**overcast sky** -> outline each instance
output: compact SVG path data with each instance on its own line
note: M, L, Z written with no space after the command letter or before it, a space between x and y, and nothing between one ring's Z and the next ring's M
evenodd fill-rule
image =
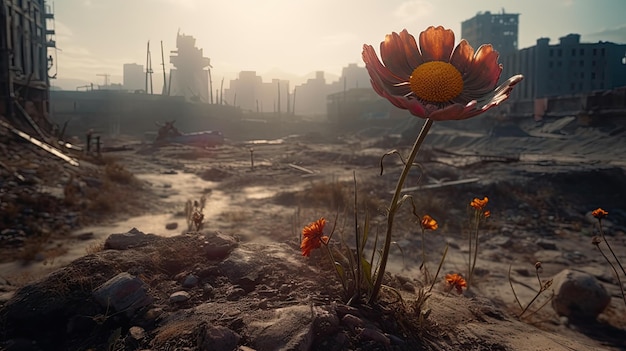
M60 0L46 2L54 7L57 50L58 80L54 84L74 91L76 84L73 79L102 85L104 79L100 74L111 74L111 83L121 83L123 63L146 64L146 44L150 40L154 86L161 86L162 74L160 42L163 42L166 66L169 72L169 52L175 49L176 31L195 37L197 46L211 59L213 81L234 79L240 70L253 70L265 79L289 77L275 72L302 76L321 70L328 72L329 76L341 74L341 68L350 63L363 64L361 58L362 44L367 43L377 47L386 34L406 28L416 36L429 25L442 25L453 30L460 40L461 22L472 17L481 11L520 13L519 48L533 46L538 37L549 37L555 44L560 37L570 33L580 33L583 40L594 41L602 40L626 43L626 0L520 0L516 1L474 0L184 0Z

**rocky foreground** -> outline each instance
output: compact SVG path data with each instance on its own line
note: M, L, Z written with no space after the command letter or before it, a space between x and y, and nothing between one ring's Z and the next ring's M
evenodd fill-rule
M620 349L620 330L604 325L606 339L601 341L579 336L566 328L559 333L543 331L519 320L480 295L464 296L445 293L443 285L437 285L428 301L430 316L421 322L413 307L419 281L398 275L390 275L385 283L402 293L402 301L395 294L385 293L379 306L349 306L339 302L341 293L334 278L325 268L320 254L305 260L300 256L295 241L265 245L239 242L233 237L219 233L199 232L165 238L133 230L127 233L111 235L105 242L103 251L88 255L36 282L20 289L1 307L2 345L7 350L303 350L615 350Z

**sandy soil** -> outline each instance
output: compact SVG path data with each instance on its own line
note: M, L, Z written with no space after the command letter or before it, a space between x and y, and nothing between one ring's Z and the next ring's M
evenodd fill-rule
M488 349L489 340L505 341L515 350L626 349L623 337L626 332L626 310L612 272L589 241L595 229L589 212L600 206L611 213L606 226L612 244L626 263L626 189L623 183L624 170L617 155L625 149L623 135L610 138L600 132L584 130L586 143L579 143L575 136L511 137L492 138L480 133L465 134L444 127L433 130L407 185L419 188L406 192L414 196L418 213L428 213L439 221L440 229L426 237L427 263L433 272L447 243L449 250L442 268L442 273L467 272L468 203L475 197L489 196L492 216L482 230L476 285L467 296L488 301L480 305L510 316L519 314L509 283L508 271L511 266L513 282L520 301L530 301L536 293L535 261L543 262L542 279L547 279L565 268L576 268L595 275L612 295L612 303L593 326L568 326L547 306L524 320L524 326L492 322L471 322L464 327L482 341L478 349ZM297 242L303 225L322 217L332 220L338 216L338 234L350 238L355 176L361 222L366 209L374 227L383 227L385 210L401 168L400 160L393 156L385 157L381 176L381 155L395 147L405 155L409 146L392 137L370 137L360 135L333 140L299 137L281 140L232 143L209 149L175 145L157 148L128 139L116 140L117 145L128 145L128 150L108 153L149 186L150 191L157 196L156 209L145 215L116 218L108 224L82 228L73 235L92 233L91 240L65 240L62 245L73 248L64 255L28 266L3 265L1 271L24 274L30 270L55 269L84 254L86 248L114 233L126 232L132 228L162 236L175 236L187 230L184 203L206 197L204 227L237 236L241 241L255 244ZM390 261L389 271L411 281L423 279L419 266L422 243L418 225L408 208L399 214L394 239L397 243ZM441 324L455 324L464 317L443 302L440 314L433 317ZM534 328L548 333L532 338ZM165 229L173 223L177 223L176 229Z

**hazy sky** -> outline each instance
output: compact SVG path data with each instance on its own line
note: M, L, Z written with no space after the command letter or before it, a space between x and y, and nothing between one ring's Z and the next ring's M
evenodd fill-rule
M211 59L213 81L234 79L241 70L257 71L267 82L272 78L283 78L276 71L302 76L320 70L336 75L349 63L357 63L362 67L361 53L364 42L377 47L387 33L407 29L416 36L429 25L442 25L453 30L459 40L462 21L470 18L480 11L520 13L519 48L531 47L539 37L550 37L553 43L566 34L580 33L583 41L605 40L626 43L626 0L520 0L514 1L474 0L162 0L60 0L46 2L54 7L57 48L58 81L52 83L67 89L76 89L74 79L101 85L105 79L97 74L111 74L111 83L121 83L123 63L146 64L146 43L150 40L154 85L160 87L162 79L160 42L163 41L166 66L169 72L169 53L175 49L176 31L195 37L197 46Z

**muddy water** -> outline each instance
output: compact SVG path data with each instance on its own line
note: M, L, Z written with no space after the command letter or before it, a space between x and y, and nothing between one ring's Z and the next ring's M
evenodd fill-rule
M49 252L54 251L54 257L47 257L41 256L39 260L26 264L15 262L0 264L0 271L4 277L9 277L14 280L21 276L25 279L29 279L40 276L50 271L66 265L75 259L84 256L90 249L103 242L111 233L124 233L134 228L146 233L150 233L162 236L173 236L178 235L187 230L187 223L184 214L185 203L189 200L199 200L204 193L206 197L206 205L203 211L206 223L215 222L223 213L235 208L247 200L271 198L279 191L281 187L265 187L254 186L239 188L236 194L225 192L219 189L219 183L204 180L194 174L188 173L177 173L171 174L159 173L135 174L139 179L147 182L151 185L151 189L160 197L163 209L161 213L131 217L94 226L84 227L71 233L71 240L56 241L49 243L45 249ZM171 230L166 229L166 224L177 223L176 228ZM90 240L80 240L80 236L89 236Z

